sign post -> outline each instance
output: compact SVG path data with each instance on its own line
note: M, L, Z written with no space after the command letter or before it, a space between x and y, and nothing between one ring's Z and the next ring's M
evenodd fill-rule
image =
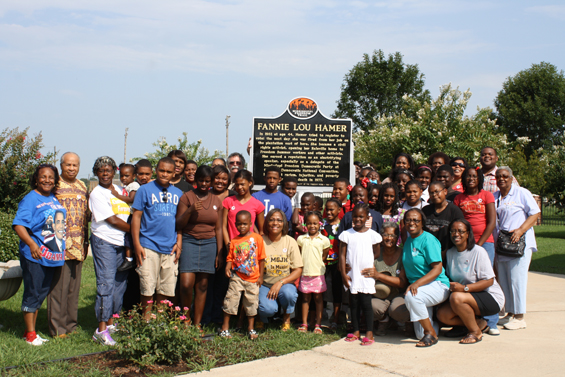
M252 135L253 139L250 169L257 182L261 184L265 167L273 165L280 167L282 172L282 176L297 176L298 186L299 191L324 192L332 192L333 182L341 176L354 182L352 134L352 121L348 119L332 119L325 116L320 112L315 101L305 97L300 97L292 100L283 114L274 118L254 118ZM263 189L265 185L257 184L253 189Z

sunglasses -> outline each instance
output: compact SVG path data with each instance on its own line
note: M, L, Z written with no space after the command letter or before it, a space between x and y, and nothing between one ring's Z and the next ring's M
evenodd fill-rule
M457 166L460 167L464 168L465 166L465 164L460 162L452 162L451 165L453 167Z
M228 164L231 165L241 165L241 162L239 161L229 161Z

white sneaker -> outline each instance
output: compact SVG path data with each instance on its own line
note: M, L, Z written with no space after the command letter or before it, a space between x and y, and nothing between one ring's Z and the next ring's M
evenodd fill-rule
M118 332L117 324L111 324L113 325L109 325L108 324L107 329L110 334L114 334L114 333Z
M39 336L35 336L37 337L32 341L30 341L26 340L27 343L34 346L40 346L44 344L44 343Z
M494 328L490 328L488 332L488 334L492 336L496 336L500 335L500 330L496 327Z
M93 340L97 341L103 345L112 346L114 346L116 343L112 338L107 328L105 331L99 332L97 328L93 336Z
M511 320L511 321L504 325L504 328L508 330L513 330L524 329L526 328L526 324L525 319L515 319L515 318Z
M41 342L44 343L48 342L50 340L46 339L45 339L39 336L41 335L37 334L36 337L36 339L40 339Z
M508 323L512 320L513 320L514 316L512 315L507 315L504 317L499 319L498 324L498 325L502 326Z

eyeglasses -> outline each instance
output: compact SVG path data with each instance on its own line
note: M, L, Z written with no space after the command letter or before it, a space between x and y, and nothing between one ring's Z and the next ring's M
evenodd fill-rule
M165 188L163 190L162 188L163 199L164 203L168 203L168 190L169 189Z
M393 239L398 237L397 235L391 234L386 234L382 235L383 240L385 238L393 238Z
M418 224L423 220L413 219L404 219L404 221L406 224L415 223L413 224Z
M457 229L451 229L450 232L452 234L457 234L462 235L468 232L469 231Z
M430 196L433 196L438 195L438 194L443 192L443 190L439 190L435 191L429 191Z
M229 161L228 164L231 165L241 165L243 164L239 161Z
M453 167L457 166L460 167L464 168L465 166L465 164L464 163L456 162L452 162L450 165Z

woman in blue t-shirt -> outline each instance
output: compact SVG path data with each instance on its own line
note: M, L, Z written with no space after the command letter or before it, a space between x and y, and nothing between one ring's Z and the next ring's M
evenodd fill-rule
M405 302L410 314L411 321L415 323L415 333L420 340L416 347L427 347L436 344L438 340L439 325L433 323L433 307L445 301L449 295L449 281L445 274L442 264L441 249L441 244L432 234L422 230L426 223L426 217L420 209L414 208L407 211L404 216L404 223L409 236L404 245L402 261L409 284L405 296Z
M28 344L39 346L48 341L36 334L35 328L38 310L49 292L53 276L56 268L64 265L66 211L53 194L59 180L59 175L56 167L50 164L41 164L36 169L30 180L31 192L26 195L18 205L18 210L13 222L13 228L20 239L19 248L24 287L22 302L22 308L25 326L24 337Z

